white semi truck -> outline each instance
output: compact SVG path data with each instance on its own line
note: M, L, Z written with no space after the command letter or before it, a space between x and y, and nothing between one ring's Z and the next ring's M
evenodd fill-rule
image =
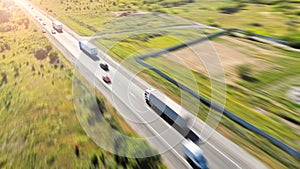
M79 46L80 50L81 50L94 60L99 60L98 56L96 55L98 54L97 49L94 45L91 44L87 41L79 41Z
M203 153L203 152L200 147L193 142L188 139L189 140L184 140L182 144L183 148L183 150L185 154L189 161L193 162L192 163L193 168L204 169L209 169L207 161Z
M189 139L196 143L198 143L200 140L199 136L192 130L187 126L187 121L182 117L178 114L180 110L179 110L172 108L172 105L166 102L166 103L162 101L163 99L161 94L158 90L154 89L150 88L152 89L147 89L144 94L145 94L145 100L148 105L163 119L175 129L183 136L187 139Z
M58 32L62 32L63 31L62 27L62 23L58 21L53 21L52 24L53 29L54 29Z

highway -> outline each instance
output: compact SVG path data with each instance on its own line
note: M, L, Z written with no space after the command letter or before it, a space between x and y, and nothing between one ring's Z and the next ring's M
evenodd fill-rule
M164 161L169 168L176 169L190 168L192 167L188 164L182 151L181 142L184 138L173 129L154 112L148 107L144 100L144 90L151 87L148 83L137 77L127 70L122 67L103 52L99 50L100 61L94 61L89 57L83 54L78 47L78 41L84 39L78 35L64 25L64 33L51 34L52 27L51 24L53 19L42 11L35 7L32 10L29 1L15 0L41 29L45 28L47 31L46 35L50 40L63 54L70 62L76 66L77 70L107 98L111 102L118 112L139 135L146 138L152 147L160 152ZM212 136L205 142L200 145L204 152L208 161L210 168L215 169L226 169L243 168L247 169L258 168L262 169L267 168L263 163L258 160L229 140L216 132L213 132ZM200 134L205 123L198 119L194 122L193 130ZM109 64L110 72L105 72L98 67L99 63L104 61ZM108 75L112 80L112 84L107 84L103 82L101 76ZM204 133L210 133L212 129L206 126ZM192 116L191 113L184 110L183 113ZM179 106L168 98L167 98L173 105ZM47 24L44 27L42 24L43 22ZM39 20L41 17L42 21Z

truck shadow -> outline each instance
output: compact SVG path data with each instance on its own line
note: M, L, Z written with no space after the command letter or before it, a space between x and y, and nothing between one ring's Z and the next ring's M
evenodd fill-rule
M192 160L185 156L185 158L189 164L193 169L202 169L198 167L193 163L193 161Z

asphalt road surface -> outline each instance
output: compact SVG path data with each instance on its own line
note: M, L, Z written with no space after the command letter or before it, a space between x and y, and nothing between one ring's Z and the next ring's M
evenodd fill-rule
M99 50L98 55L101 61L94 61L79 50L78 41L83 39L63 24L64 33L51 34L53 18L31 4L29 7L29 1L15 0L38 26L47 30L46 35L50 40L64 55L70 62L76 65L78 71L106 97L114 106L118 112L139 135L146 138L152 147L162 153L162 157L169 168L179 169L192 168L186 160L182 150L181 143L183 138L177 131L172 128L147 106L144 100L144 90L151 87L150 85L119 65L106 54ZM223 136L214 131L210 138L205 142L199 145L202 149L208 161L210 168L215 169L227 169L241 168L250 169L257 168L262 169L267 167L261 162ZM201 130L205 124L202 120L196 119L192 129L200 135ZM104 61L109 65L110 71L106 72L99 68L99 63ZM101 77L105 75L109 76L112 80L112 84L108 84L104 83ZM206 125L204 133L212 132L211 128ZM182 113L187 114L191 117L191 113L184 110ZM170 100L170 104L178 105Z

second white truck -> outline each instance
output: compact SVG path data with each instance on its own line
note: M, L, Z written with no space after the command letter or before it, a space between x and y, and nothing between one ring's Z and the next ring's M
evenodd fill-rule
M91 44L87 41L79 41L79 46L80 50L81 50L91 58L94 60L99 60L98 56L96 55L98 54L97 49L94 45Z
M62 27L62 23L58 21L53 21L52 24L53 29L54 29L58 32L62 33L63 31Z
M160 98L160 93L158 90L150 88L150 89L145 90L145 100L148 105L163 119L176 130L187 139L189 139L196 143L200 141L200 139L198 135L191 129L187 126L187 124L186 120L177 113L181 110L175 110L170 107L172 105L169 105L162 101L163 99Z

